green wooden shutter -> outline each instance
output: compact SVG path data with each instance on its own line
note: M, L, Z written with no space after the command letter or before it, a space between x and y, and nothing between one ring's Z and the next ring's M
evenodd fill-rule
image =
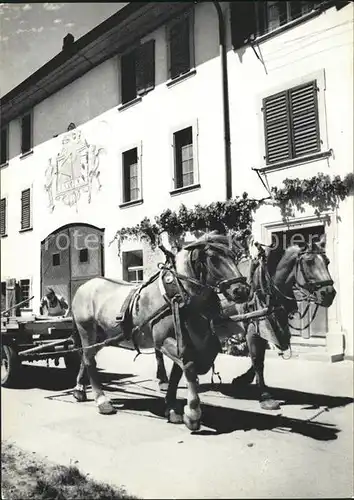
M230 2L230 13L231 31L232 47L236 50L243 46L247 42L251 35L256 35L257 28L256 25L256 2L249 0L244 1Z
M29 189L25 189L27 190L22 191L21 202L21 229L27 229L31 227L31 190Z
M263 101L264 122L265 132L266 154L266 160L267 164L279 162L291 158L291 142L288 106L287 91L265 98Z
M140 94L145 92L154 88L155 84L155 40L149 40L149 41L140 46L137 50L136 63L136 79L137 93Z
M289 96L291 116L293 151L293 158L313 153L320 151L320 143L318 113L317 92L316 80L311 82L294 88L289 90Z
M2 236L6 234L6 198L2 198L0 202L0 235Z

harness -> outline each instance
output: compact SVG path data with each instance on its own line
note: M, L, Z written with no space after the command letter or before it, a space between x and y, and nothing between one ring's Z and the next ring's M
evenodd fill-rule
M316 298L315 294L321 287L334 285L332 279L327 280L315 281L311 278L304 263L304 257L307 253L324 255L322 252L305 249L299 253L296 260L295 275L295 283L293 288L299 292L300 296L299 298L292 297L287 295L276 285L267 268L267 257L264 248L267 245L256 243L259 252L259 256L253 272L250 277L251 284L255 272L258 270L260 274L260 284L258 288L254 290L252 299L248 304L249 309L257 310L257 301L262 302L260 294L265 298L266 306L268 309L264 314L257 317L257 325L259 328L259 320L268 318L271 314L279 312L283 309L290 316L283 303L279 305L279 299L288 301L307 302L307 305L302 313L298 313L300 321L307 315L311 303L316 303L315 308L306 326L299 328L293 325L288 321L289 326L295 330L300 331L304 328L308 328L315 319L319 306L316 302ZM301 272L305 283L299 283L298 277L300 271Z

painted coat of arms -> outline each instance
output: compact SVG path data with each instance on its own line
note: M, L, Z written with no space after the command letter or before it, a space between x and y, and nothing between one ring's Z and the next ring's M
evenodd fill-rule
M68 131L64 136L62 140L62 147L56 157L50 158L45 173L45 189L48 194L50 211L54 210L56 202L62 201L65 204L70 206L77 205L82 193L87 193L87 202L91 203L92 189L94 181L98 190L101 188L99 165L99 158L104 148L99 148L95 145L90 144L83 138L80 130L75 128Z

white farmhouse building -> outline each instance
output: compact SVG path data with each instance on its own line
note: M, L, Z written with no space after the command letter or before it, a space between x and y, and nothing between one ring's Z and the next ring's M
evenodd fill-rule
M139 241L126 241L119 255L116 243L110 244L118 228L137 224L146 216L152 218L168 207L177 209L181 203L190 206L221 200L247 192L253 198L268 196L260 178L269 186L280 186L285 178L308 178L320 172L343 176L353 169L353 4L346 2L248 2L142 2L129 4L77 41L69 34L55 57L1 99L1 270L2 296L6 302L6 289L17 283L18 298L35 297L27 306L38 313L40 297L49 285L71 300L78 286L92 276L100 275L137 281L145 279L163 257L159 251L153 252ZM325 346L332 359L353 358L353 199L351 195L336 211L318 219L309 207L285 225L277 208L266 206L258 211L253 229L257 239L265 243L300 232L307 238L311 234L326 234L330 269L338 294L330 310L320 312L310 327L302 330L299 338L307 345Z

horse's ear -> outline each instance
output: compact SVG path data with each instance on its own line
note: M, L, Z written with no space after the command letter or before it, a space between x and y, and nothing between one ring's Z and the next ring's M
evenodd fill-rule
M323 250L325 250L326 246L326 237L325 232L323 235L322 233L320 240L318 242L318 246Z

